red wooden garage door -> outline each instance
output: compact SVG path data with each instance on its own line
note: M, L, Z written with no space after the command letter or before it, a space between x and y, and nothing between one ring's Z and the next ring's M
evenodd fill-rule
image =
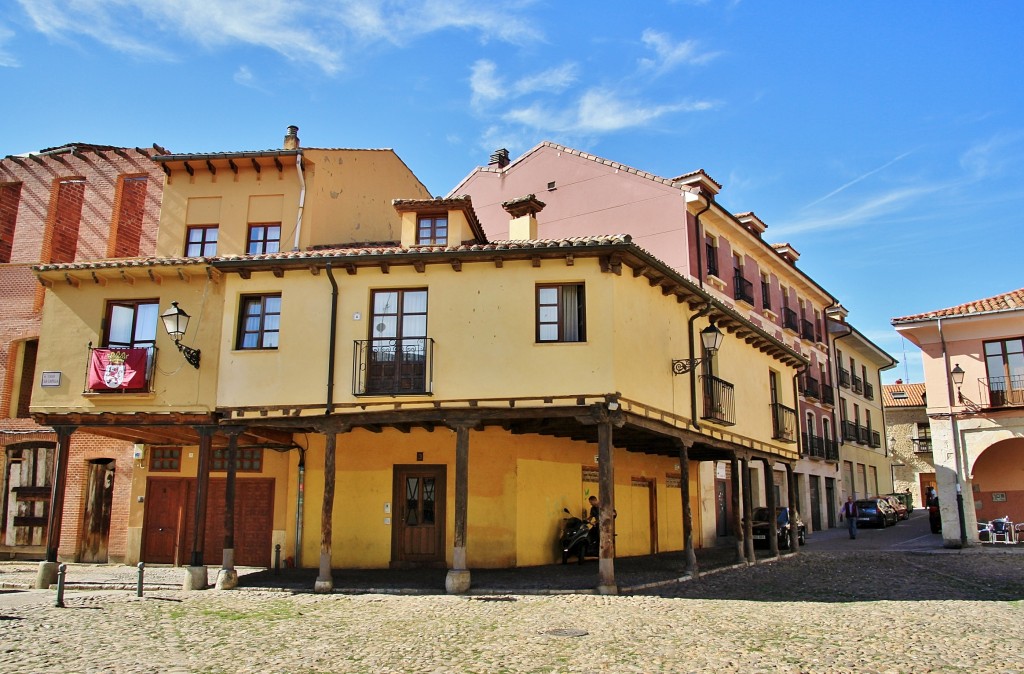
M273 478L236 479L236 494L234 518L235 534L235 564L241 566L256 566L269 567L271 563L274 485ZM206 564L221 562L223 552L226 479L210 479L210 486L204 556Z

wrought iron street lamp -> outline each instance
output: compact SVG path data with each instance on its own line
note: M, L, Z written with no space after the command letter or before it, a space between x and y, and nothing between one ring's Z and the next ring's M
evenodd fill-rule
M176 346L183 355L186 361L195 368L199 368L201 351L184 345L180 341L186 331L191 316L179 307L175 300L170 309L164 313L160 317L169 336L173 339Z
M956 500L961 548L966 547L967 543L966 523L962 490L962 480L963 472L957 413L950 409L951 428L955 461L956 479L955 487L956 491ZM963 404L964 399L960 392L960 387L964 379L965 371L956 363L950 373L950 382L957 387L958 401Z
M679 375L691 372L707 358L713 357L722 344L723 334L715 325L711 324L700 333L702 344L706 358L673 359L672 364L672 370L674 375Z

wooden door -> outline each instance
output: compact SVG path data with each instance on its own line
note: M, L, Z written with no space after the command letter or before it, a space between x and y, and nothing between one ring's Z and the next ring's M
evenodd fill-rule
M836 527L836 514L838 509L838 505L836 501L835 486L835 478L825 478L826 506L827 523L829 528Z
M111 459L89 461L84 514L83 531L80 554L80 561L84 563L104 563L108 561L107 549L110 525L115 469L115 461Z
M934 472L929 473L919 473L921 508L927 507L926 500L929 486L937 491L936 476Z
M186 553L184 549L185 519L189 493L189 480L185 478L148 478L147 483L143 531L142 561L149 563L182 564Z
M729 503L727 481L723 479L716 479L715 483L716 503L716 532L718 537L724 537L730 535Z
M4 479L3 528L4 536L0 543L11 546L39 547L45 546L51 490L50 484L53 470L54 442L26 442L7 446L7 469Z
M394 469L394 507L392 531L392 566L445 566L445 543L446 465L396 465Z
M820 479L820 477L815 475L809 475L809 490L811 506L811 522L813 531L820 531L822 523L821 516Z
M234 516L234 561L237 566L271 567L272 547L274 478L247 478L236 480ZM204 562L208 564L220 563L223 559L226 478L211 479L208 496L204 548ZM193 515L190 506L188 532L191 537Z
M640 477L631 478L632 505L634 514L634 532L633 539L639 554L656 554L658 550L658 521L656 496L654 480L650 478Z

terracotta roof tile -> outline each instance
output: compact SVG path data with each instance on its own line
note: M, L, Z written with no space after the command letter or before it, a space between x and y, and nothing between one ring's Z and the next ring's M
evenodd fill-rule
M894 384L883 385L882 397L883 407L888 408L913 407L922 407L926 406L925 399L925 383L898 383ZM904 392L905 396L899 394Z
M894 318L890 321L893 325L897 324L948 317L953 317L1009 311L1024 311L1024 288L999 295L969 302L948 308L917 314Z

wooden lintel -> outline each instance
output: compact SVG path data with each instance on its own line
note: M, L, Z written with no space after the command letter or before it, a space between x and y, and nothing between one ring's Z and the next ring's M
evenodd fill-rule
M385 261L381 261L379 264L382 273L387 274L389 274L390 270L390 265L389 263Z
M541 266L541 259L539 255L534 255L531 259L532 265L533 267L538 268Z
M566 266L574 266L574 255L570 253L566 255Z
M283 268L279 267L272 267L272 273L275 278L281 278L284 276L284 272Z
M282 163L279 158L280 157L275 156L274 158L274 162L276 167L280 174L283 172L283 167Z
M65 272L65 278L68 285L77 288L81 285L78 279L70 275L69 273Z
M261 174L261 166L255 157L251 158L252 165L257 174Z
M206 164L207 168L212 175L216 175L216 168L213 164L211 160L207 159Z
M457 272L461 272L462 268L462 262L458 259L451 259L450 262L453 270Z
M425 262L421 260L415 260L413 263L414 269L419 273L425 273Z
M162 277L154 273L153 269L148 269L148 275L151 281L152 282L158 285L161 285Z
M238 167L236 163L235 163L233 159L228 159L229 167L236 176L238 172Z
M251 278L251 270L243 268L239 268L238 271L239 276L243 279L247 280Z
M355 265L351 263L343 265L348 275L356 275L357 269Z
M310 265L309 268L310 273L314 276L318 276L320 273L320 269L318 266L314 265Z
M503 258L501 257L495 257L494 260L493 259L496 268L502 268L503 266Z
M94 284L99 285L102 287L105 287L107 282L106 279L99 276L97 274L95 271L91 272Z
M184 167L189 175L194 177L195 172L193 168L189 163L190 162L186 161L184 163Z

